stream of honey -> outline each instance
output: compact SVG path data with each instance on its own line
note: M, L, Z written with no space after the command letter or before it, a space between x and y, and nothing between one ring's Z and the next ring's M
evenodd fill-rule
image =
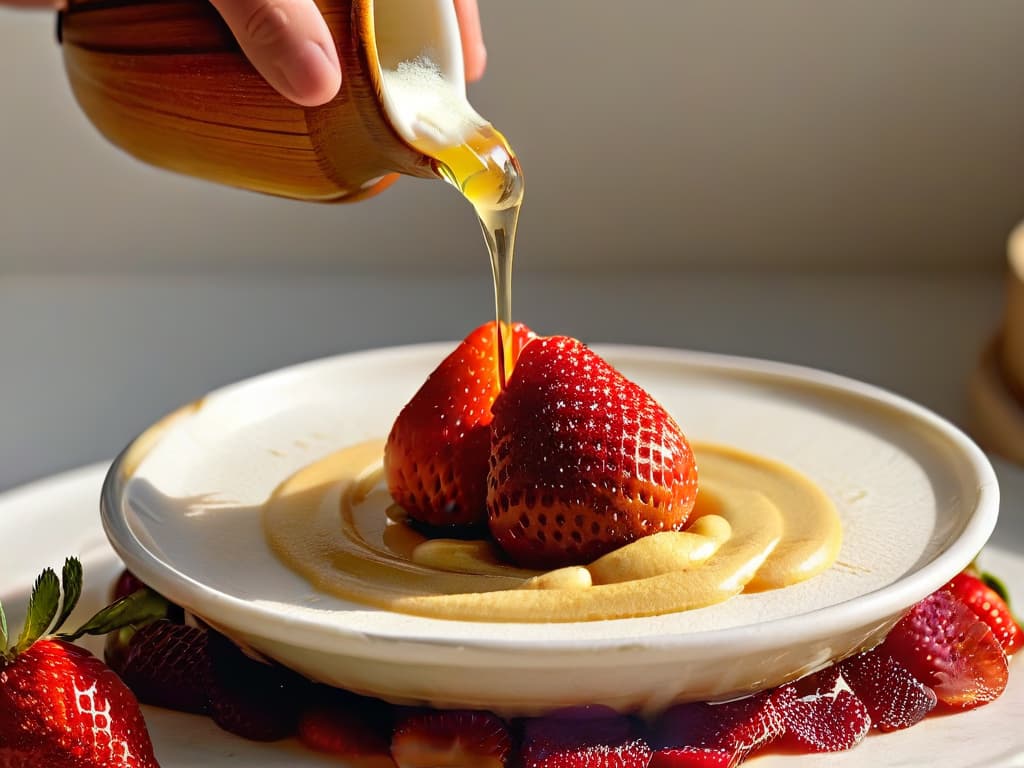
M519 162L504 136L488 124L479 127L461 144L441 149L432 146L419 148L435 160L437 170L442 177L458 189L474 208L482 229L490 256L494 286L497 326L497 353L499 381L503 388L514 362L511 358L512 295L511 291L512 269L517 225L524 192L524 181Z

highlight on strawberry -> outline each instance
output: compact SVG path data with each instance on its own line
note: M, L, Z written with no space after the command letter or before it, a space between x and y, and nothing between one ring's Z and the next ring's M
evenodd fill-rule
M59 632L78 602L82 591L82 567L78 559L70 558L65 562L60 581L52 569L43 570L32 590L24 626L16 639L9 636L5 614L0 606L0 765L40 768L151 768L158 766L137 698L114 672L92 654L72 642L86 634L101 635L132 624L145 624L166 612L166 601L148 590L137 591L102 610L73 632Z

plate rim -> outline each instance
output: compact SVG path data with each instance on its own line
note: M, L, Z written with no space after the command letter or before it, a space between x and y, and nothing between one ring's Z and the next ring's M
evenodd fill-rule
M362 350L314 359L242 379L211 391L199 400L166 415L134 438L112 463L104 479L100 504L103 529L119 557L170 598L180 600L183 594L178 585L185 584L204 600L186 599L186 603L218 604L233 611L232 628L303 647L322 648L325 642L346 641L345 652L367 658L378 658L382 646L387 657L393 660L396 642L403 641L413 646L463 651L459 659L468 664L467 652L478 651L485 654L514 652L523 661L554 661L568 653L620 651L620 663L628 663L626 651L640 651L648 664L652 653L673 654L710 646L729 647L740 641L750 652L779 647L798 627L800 638L819 638L863 625L869 602L871 616L896 616L942 585L948 578L968 565L990 537L998 519L999 487L993 467L979 447L960 428L927 408L889 390L836 373L795 364L742 356L658 346L594 343L594 352L617 361L666 362L683 366L789 382L853 396L896 411L926 425L961 450L956 453L977 480L977 495L973 511L955 542L914 572L871 592L805 612L760 622L702 631L629 636L544 638L541 644L522 638L470 638L427 633L416 635L358 629L320 622L311 616L289 614L221 592L181 572L156 557L132 532L125 516L117 514L130 473L125 470L141 458L133 455L207 398L227 395L234 389L301 374L308 369L343 360L399 358L410 354L447 353L458 341L422 343ZM453 623L503 627L531 627L531 623L474 622L453 621ZM403 614L409 623L448 621ZM654 617L637 617L615 622L641 622ZM595 622L575 622L582 627ZM447 663L439 656L434 663Z

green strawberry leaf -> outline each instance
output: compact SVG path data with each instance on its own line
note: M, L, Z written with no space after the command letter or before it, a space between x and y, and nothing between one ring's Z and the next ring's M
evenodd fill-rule
M6 617L2 604L0 604L0 658L6 654L8 645L8 629Z
M994 575L988 572L982 572L979 578L1002 599L1010 610L1011 617L1018 625L1022 625L1022 618L1013 612L1008 588L1004 582Z
M16 654L24 651L47 632L57 612L60 596L60 582L52 569L46 568L36 581L30 598L26 620L15 649Z
M1010 600L1008 590L1005 584L1002 580L990 573L986 572L982 572L979 577L981 581L998 594L1001 599L1009 606Z
M78 558L68 557L64 563L62 575L63 604L59 615L54 626L54 631L59 630L71 614L77 604L82 592L83 572L82 566Z
M115 602L100 611L73 633L61 633L56 636L67 641L73 641L86 634L95 635L103 635L127 626L140 626L166 616L169 605L167 600L151 590L143 588Z

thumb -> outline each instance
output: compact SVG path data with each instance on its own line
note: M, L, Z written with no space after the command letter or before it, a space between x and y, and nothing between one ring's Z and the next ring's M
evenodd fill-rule
M337 52L328 27L313 0L210 0L234 33L243 51L266 81L285 97L303 106L317 106L327 102L337 94L342 79Z

